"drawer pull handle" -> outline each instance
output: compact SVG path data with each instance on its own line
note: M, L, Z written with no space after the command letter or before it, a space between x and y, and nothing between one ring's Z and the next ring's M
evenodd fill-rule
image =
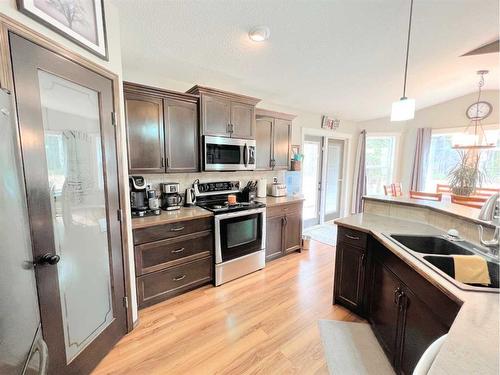
M360 238L356 236L352 236L348 234L345 234L346 237L352 240L360 240Z
M171 280L176 281L180 281L182 280L187 276L184 274L179 276L173 277L173 279Z
M185 229L185 227L180 227L176 228L171 228L170 231L172 232L176 232L181 231Z
M174 250L172 250L171 253L175 253L173 254L182 252L186 249L184 247Z

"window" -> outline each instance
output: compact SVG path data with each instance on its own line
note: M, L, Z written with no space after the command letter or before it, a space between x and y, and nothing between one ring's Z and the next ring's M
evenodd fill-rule
M383 195L384 193L383 186L393 182L394 171L395 163L394 164L396 145L396 136L391 135L369 136L368 134L366 141L366 159L365 164L366 168L367 188L367 195Z
M446 133L432 134L426 178L426 191L435 192L437 184L441 184L448 185L448 175L450 171L459 161L459 156L457 150L452 149L452 138L461 131L457 129L456 131L450 131ZM500 186L500 142L499 138L500 134L500 130L485 130L487 139L497 139L497 148L484 150L480 152L480 168L486 173L486 179L482 187L496 187Z

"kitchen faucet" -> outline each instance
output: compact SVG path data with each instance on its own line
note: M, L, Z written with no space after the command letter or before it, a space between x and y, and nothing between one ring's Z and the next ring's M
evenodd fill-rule
M500 226L496 226L495 229L494 233L493 238L489 240L485 240L483 237L484 230L482 225L478 225L480 244L485 247L489 249L491 255L497 258L499 257L499 246L500 230Z

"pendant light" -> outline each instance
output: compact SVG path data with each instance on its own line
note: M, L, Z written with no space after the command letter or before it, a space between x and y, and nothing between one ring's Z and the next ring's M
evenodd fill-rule
M409 51L411 31L412 16L413 6L413 0L410 0L410 9L408 29L406 51L406 56L404 74L404 78L403 95L398 102L392 102L391 121L404 121L413 119L415 114L415 100L406 97L407 72L408 66Z
M476 73L481 77L478 84L478 96L476 102L468 108L475 109L472 116L470 116L470 122L464 130L464 132L454 137L452 141L453 145L452 148L462 150L476 150L487 149L496 147L496 140L493 142L488 142L486 135L481 122L485 115L480 112L480 104L484 103L486 102L481 102L481 92L485 82L484 79L484 75L488 74L488 70L481 70Z

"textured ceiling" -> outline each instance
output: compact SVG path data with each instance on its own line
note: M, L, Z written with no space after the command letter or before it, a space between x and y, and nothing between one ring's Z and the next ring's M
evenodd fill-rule
M206 85L258 96L268 102L313 112L334 114L344 119L363 120L389 115L391 102L401 97L409 0L310 0L306 1L288 0L113 0L119 10L124 74L141 71L179 81ZM415 0L407 95L416 99L418 109L474 91L477 84L476 69L491 69L486 88L495 89L499 87L499 54L465 57L460 55L496 38L499 32L499 0ZM248 29L256 25L267 25L271 31L270 40L262 44L251 42L247 36Z

